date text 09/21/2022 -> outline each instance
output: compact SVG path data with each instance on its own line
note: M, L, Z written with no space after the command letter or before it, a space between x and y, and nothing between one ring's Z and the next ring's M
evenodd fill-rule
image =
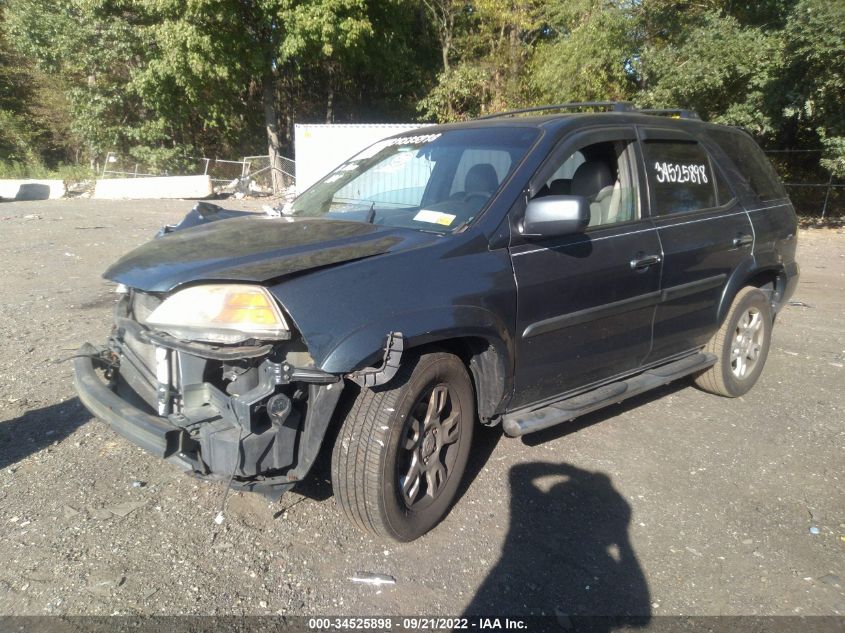
M400 619L388 617L370 618L352 617L354 618L308 618L308 628L314 630L389 630L393 629L409 631L446 630L524 630L528 628L527 623L520 619L490 617L474 618L461 617L457 618L439 617L404 617Z

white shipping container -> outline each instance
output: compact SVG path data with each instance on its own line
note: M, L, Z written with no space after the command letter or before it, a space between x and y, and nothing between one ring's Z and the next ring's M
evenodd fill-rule
M431 124L407 123L409 124L295 124L296 192L299 194L351 157L374 143L387 137L427 126Z

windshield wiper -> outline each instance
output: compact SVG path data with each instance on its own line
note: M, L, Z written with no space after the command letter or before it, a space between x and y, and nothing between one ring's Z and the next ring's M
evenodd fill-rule
M374 224L375 216L375 201L372 201L372 203L366 217L365 221L370 224Z

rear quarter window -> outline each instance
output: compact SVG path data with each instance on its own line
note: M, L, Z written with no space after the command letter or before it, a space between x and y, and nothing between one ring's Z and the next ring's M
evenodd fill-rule
M708 154L701 145L694 141L678 141L651 140L643 142L643 148L650 193L652 213L658 215L689 212L716 207L719 203L716 192L716 179Z
M751 137L739 131L732 130L709 129L706 134L720 145L759 200L764 201L778 200L786 197L786 193L767 157Z

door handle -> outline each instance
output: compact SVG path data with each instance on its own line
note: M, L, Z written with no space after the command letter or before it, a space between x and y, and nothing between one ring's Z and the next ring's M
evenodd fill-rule
M630 267L634 270L643 270L651 266L661 262L661 257L658 255L650 255L646 256L638 256L630 261Z
M733 246L738 248L751 245L753 242L753 236L745 234L738 234L733 240Z

